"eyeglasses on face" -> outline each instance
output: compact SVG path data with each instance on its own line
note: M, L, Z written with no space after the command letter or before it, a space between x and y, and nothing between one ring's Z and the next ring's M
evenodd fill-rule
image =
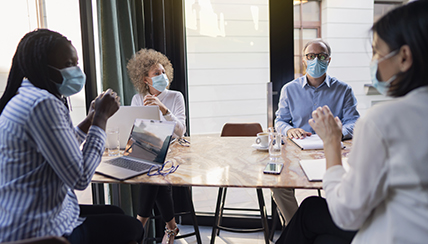
M328 54L324 53L319 53L317 54L313 53L309 53L305 55L307 60L311 60L315 59L316 56L319 60L323 61L326 60L329 56Z

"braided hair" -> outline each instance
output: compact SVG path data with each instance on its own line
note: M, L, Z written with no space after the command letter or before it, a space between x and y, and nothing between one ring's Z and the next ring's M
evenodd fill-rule
M58 43L62 43L66 42L71 43L66 37L57 32L46 29L36 29L36 30L28 33L21 39L17 47L17 49L13 58L12 63L7 82L6 88L0 100L0 114L1 114L6 105L17 93L18 89L21 85L24 78L26 78L35 86L41 89L44 89L53 94L58 94L57 88L53 82L49 81L48 68L48 56Z

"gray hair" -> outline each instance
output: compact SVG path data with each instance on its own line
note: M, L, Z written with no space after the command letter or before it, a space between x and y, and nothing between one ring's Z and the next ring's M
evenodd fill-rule
M321 43L325 45L327 47L328 55L331 56L331 49L329 44L325 41L320 38L317 38L312 40L307 43L306 44L304 47L302 51L303 55L305 55L305 51L309 45L316 43Z

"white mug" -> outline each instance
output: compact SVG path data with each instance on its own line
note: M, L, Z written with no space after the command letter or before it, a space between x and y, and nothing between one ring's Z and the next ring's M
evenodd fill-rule
M262 147L268 147L269 143L269 133L265 132L261 132L257 134L256 143L257 144Z

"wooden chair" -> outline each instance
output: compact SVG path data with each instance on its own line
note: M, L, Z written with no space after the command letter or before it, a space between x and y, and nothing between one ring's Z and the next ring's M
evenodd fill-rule
M266 209L263 196L262 189L258 187L256 190L258 199L259 207L258 209L229 208L225 207L225 202L227 190L227 187L219 187L218 196L216 206L215 217L215 221L213 227L212 234L211 243L214 243L215 237L219 235L220 230L244 233L262 231L264 232L265 242L269 243L269 230L267 219ZM226 227L221 225L223 214L223 210L246 211L255 211L260 212L262 228L246 229L242 229L232 228ZM258 123L225 123L222 129L221 136L225 137L228 136L256 136L258 132L263 132L262 126Z
M263 132L262 126L258 123L227 123L223 125L223 126L221 134L222 137L231 136L256 136L258 132Z

